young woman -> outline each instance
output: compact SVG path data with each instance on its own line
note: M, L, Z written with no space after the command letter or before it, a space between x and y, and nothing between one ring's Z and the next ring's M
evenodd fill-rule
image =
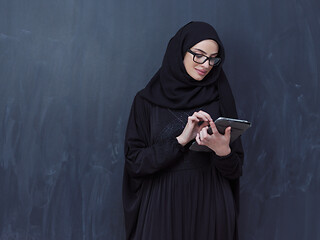
M206 240L233 240L238 239L237 225L237 217L239 209L239 178L242 174L243 152L240 138L230 144L230 127L226 129L224 135L218 132L213 121L220 116L237 118L237 113L232 93L222 67L225 57L223 46L216 32L212 26L203 22L190 22L179 30L169 42L161 67L144 89L137 93L133 102L127 128L125 143L125 163L123 183L123 202L125 217L126 239L153 240L193 240L197 239ZM212 152L200 152L189 150L190 145L193 141L210 148ZM213 135L207 134L208 125L213 129Z

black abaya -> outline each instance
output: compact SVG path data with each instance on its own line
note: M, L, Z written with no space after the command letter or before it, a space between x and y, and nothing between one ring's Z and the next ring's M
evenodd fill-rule
M197 239L206 240L233 240L238 239L237 226L237 218L239 210L239 178L242 172L243 152L240 138L230 144L231 152L228 156L220 157L214 153L194 152L189 150L190 143L182 147L175 138L181 134L187 122L188 117L200 109L208 113L214 119L220 116L237 118L237 113L232 93L227 79L222 68L225 56L223 46L214 28L207 23L199 22L190 22L179 30L169 43L161 67L145 88L136 95L132 106L127 128L125 143L125 163L123 185L123 201L127 239L134 240L193 240ZM205 78L200 81L192 79L186 71L183 61L186 51L195 44L206 39L211 39L217 42L219 46L219 56L222 60L219 65L212 68Z
M147 101L137 94L133 103L129 119L126 136L125 147L126 160L125 164L123 188L123 198L126 226L127 239L138 240L160 239L173 240L205 239L209 240L231 240L238 239L237 228L237 197L231 183L241 175L242 161L242 148L237 147L237 143L231 147L232 151L228 156L219 157L213 153L195 152L188 150L189 145L183 147L176 141L176 136L180 135L187 122L187 117L200 109L209 113L213 119L220 117L219 102L215 101L205 106L187 110L176 110L160 107Z

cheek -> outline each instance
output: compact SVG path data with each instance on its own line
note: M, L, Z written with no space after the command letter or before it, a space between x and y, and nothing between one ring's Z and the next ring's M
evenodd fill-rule
M191 59L191 62L190 59L186 58L185 60L184 58L184 65L187 72L190 73L194 67L194 63Z

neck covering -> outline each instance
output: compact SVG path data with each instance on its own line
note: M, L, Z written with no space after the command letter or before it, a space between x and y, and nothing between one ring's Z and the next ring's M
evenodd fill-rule
M233 98L231 90L224 93L219 90L219 86L223 81L228 85L227 80L223 71L222 68L225 58L225 53L223 45L217 33L213 27L207 23L203 22L190 22L184 26L170 39L162 64L160 68L147 85L140 93L141 96L150 102L159 106L174 109L188 109L202 106L208 104L213 101L220 99L222 95L227 94ZM211 39L217 42L219 46L219 51L218 55L221 59L219 66L213 66L210 72L200 81L193 79L187 72L183 63L183 61L186 51L199 42L207 39Z

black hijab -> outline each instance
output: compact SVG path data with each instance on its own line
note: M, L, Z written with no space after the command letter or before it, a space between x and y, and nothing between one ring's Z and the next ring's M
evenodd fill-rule
M159 106L174 109L188 109L205 105L216 100L222 100L222 96L228 96L229 100L233 101L233 96L227 80L222 68L224 62L225 56L224 48L220 39L217 33L213 27L207 23L203 22L190 22L182 27L169 42L167 48L161 67L144 89L140 93L141 96L150 102ZM199 81L195 80L187 73L183 63L184 56L187 50L199 42L207 39L211 39L217 42L219 46L219 51L218 56L222 59L219 65L213 67L203 80ZM231 117L235 117L235 108L232 107L230 114L226 114Z

